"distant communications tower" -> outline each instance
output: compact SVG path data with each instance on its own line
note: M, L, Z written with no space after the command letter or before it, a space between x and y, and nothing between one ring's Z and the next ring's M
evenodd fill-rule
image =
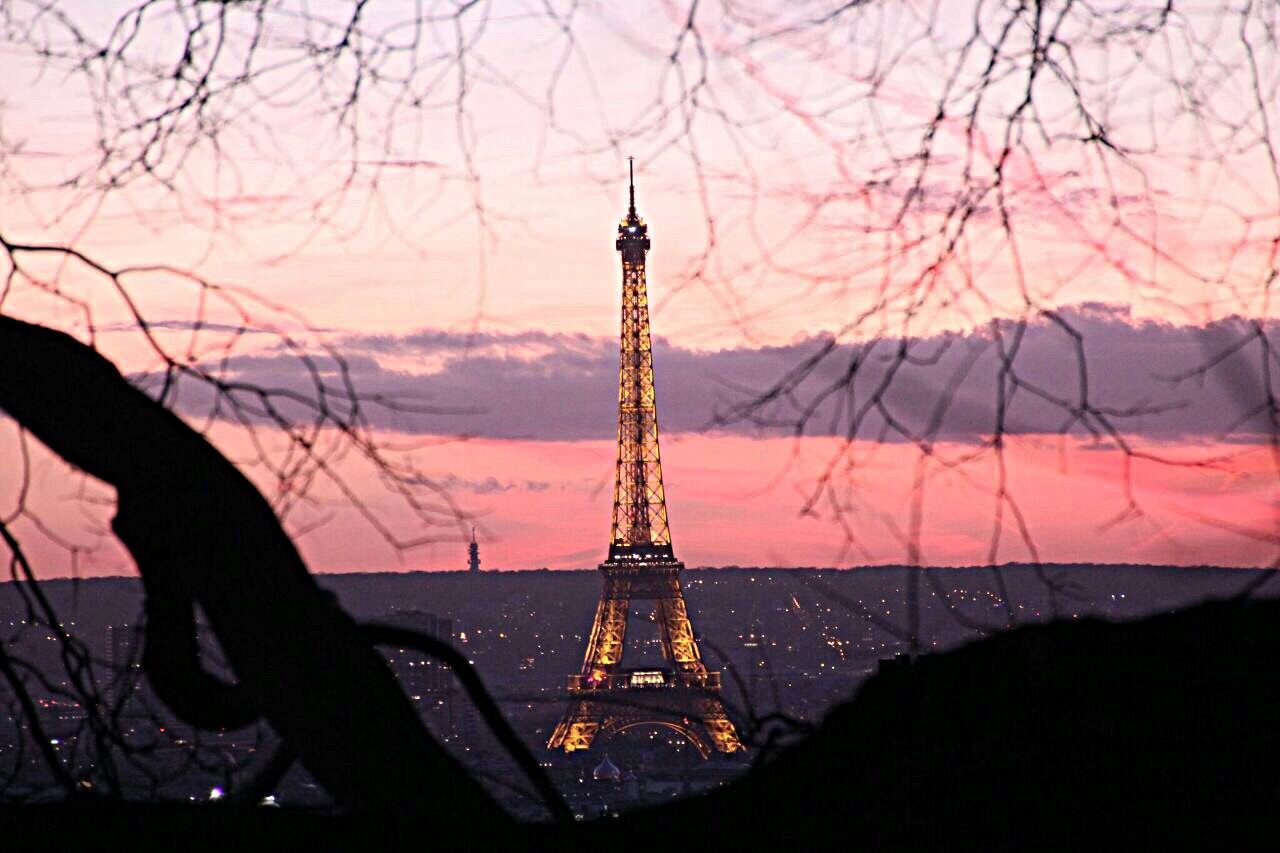
M628 211L618 226L616 245L622 260L622 309L620 362L618 446L611 538L607 560L599 566L604 582L581 672L568 678L570 704L548 743L548 748L571 752L590 748L598 736L609 736L636 725L660 725L680 732L706 758L713 749L726 754L744 749L720 697L720 673L709 671L702 661L678 577L684 565L674 557L668 523L660 460L645 262L650 243L645 222L637 215L632 167ZM625 669L622 665L630 603L637 600L654 601L664 659L669 669Z
M479 573L481 564L479 553L479 546L476 540L475 529L473 525L471 541L468 547L468 571L471 573Z

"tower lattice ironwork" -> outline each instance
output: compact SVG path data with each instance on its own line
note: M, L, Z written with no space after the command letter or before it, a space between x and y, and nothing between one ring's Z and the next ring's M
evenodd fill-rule
M662 479L645 266L650 241L646 224L636 213L633 171L628 212L619 225L615 248L621 253L623 290L620 353L618 447L611 537L607 560L599 566L604 583L580 674L569 676L570 704L547 745L568 752L590 748L595 740L637 725L659 725L679 731L705 758L713 751L730 753L744 748L720 698L720 672L709 671L702 661L678 577L684 566L673 553ZM638 670L623 667L628 616L633 601L652 601L666 668Z

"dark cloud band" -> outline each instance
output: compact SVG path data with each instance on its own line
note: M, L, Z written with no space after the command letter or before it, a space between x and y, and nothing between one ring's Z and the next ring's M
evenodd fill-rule
M1085 433L1092 417L1072 415L1082 398L1124 432L1161 440L1254 441L1269 433L1270 422L1259 359L1264 357L1254 323L1234 318L1201 327L1132 321L1122 308L1084 304L1060 312L1061 323L1041 317L1019 330L1014 324L906 341L885 339L840 345L820 336L785 346L698 351L656 340L654 354L661 424L665 432L686 432L715 427L748 434L780 434L792 430L806 409L805 434L846 435L852 413L865 412L859 436L898 438L887 423L940 440L973 442L995 432L1002 367L1006 405L1001 422L1005 432L1027 434ZM464 434L503 439L564 440L613 439L616 428L617 346L615 340L541 332L469 333L424 330L401 336L348 336L339 342L353 383L362 391L415 401L415 412L367 411L375 426L420 434ZM294 355L265 350L229 361L230 378L269 387L308 390L309 378ZM744 407L754 396L765 394L790 375L792 387L761 407ZM201 395L187 393L181 408L198 411ZM802 378L795 369L821 354ZM322 371L337 369L327 358L315 359Z

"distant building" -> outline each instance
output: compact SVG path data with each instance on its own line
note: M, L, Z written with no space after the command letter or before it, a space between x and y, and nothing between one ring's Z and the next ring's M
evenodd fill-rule
M139 667L139 662L133 658L134 629L127 623L119 625L110 624L106 626L104 655L105 673L103 694L109 708L115 710L118 701L136 689L137 685L136 671Z
M891 658L883 658L878 661L878 674L905 672L911 667L913 660L913 656L907 653L902 652L898 652Z
M387 659L406 693L418 705L437 733L448 738L457 737L460 733L454 677L449 667L431 656L414 649L390 647L387 652ZM388 615L391 623L450 643L454 643L453 620L430 613L412 609L393 608Z
M471 541L468 548L469 557L468 566L469 573L479 573L481 562L479 554L479 547L475 537L475 529L473 525Z
M612 762L606 752L603 759L598 766L594 769L592 774L593 780L599 782L618 783L622 778L621 770Z

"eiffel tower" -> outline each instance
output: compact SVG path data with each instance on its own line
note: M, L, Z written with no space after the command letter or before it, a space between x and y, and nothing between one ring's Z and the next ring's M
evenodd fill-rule
M581 750L633 726L661 725L685 736L705 759L713 750L727 754L744 749L720 697L720 672L709 671L701 658L678 578L684 566L673 556L661 470L644 257L650 245L646 223L636 214L633 166L630 171L630 206L618 229L616 248L621 254L623 292L620 359L618 448L611 539L607 560L599 566L604 583L580 674L568 676L569 706L548 742L548 749ZM653 601L666 668L630 669L622 667L628 617L632 601Z

